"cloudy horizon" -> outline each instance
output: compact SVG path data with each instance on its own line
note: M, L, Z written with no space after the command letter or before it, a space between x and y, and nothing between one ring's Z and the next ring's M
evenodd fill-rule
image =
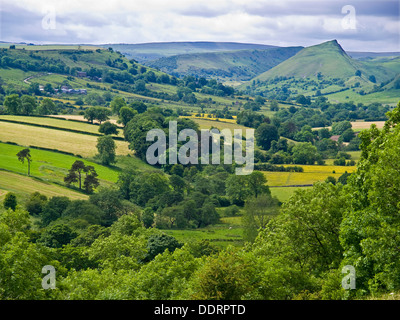
M22 42L40 44L94 44L163 42L206 41L253 43L280 46L309 46L335 39L339 42L346 51L400 52L400 8L399 1L392 0L374 1L348 1L336 0L314 1L274 0L270 1L260 0L201 0L149 0L145 1L101 0L94 1L84 0L61 1L37 0L2 0L0 8L0 40L8 42Z

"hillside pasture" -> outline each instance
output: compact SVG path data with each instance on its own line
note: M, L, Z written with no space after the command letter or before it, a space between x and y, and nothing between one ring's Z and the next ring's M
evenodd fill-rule
M62 186L47 182L35 179L36 178L21 175L14 173L0 170L0 201L4 195L9 192L13 192L20 196L26 198L30 194L34 192L40 192L48 197L59 196L65 196L71 199L86 199L89 197L84 194Z

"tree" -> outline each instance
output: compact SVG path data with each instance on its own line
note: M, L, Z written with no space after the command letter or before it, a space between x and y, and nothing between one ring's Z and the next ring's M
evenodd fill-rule
M119 112L119 116L118 123L120 123L125 127L130 120L138 113L137 111L129 107L122 107Z
M270 103L270 110L273 111L279 111L279 105L277 101L276 100L272 100Z
M83 174L85 174L84 183L84 188L87 193L92 193L94 188L95 188L100 184L97 178L97 174L93 166L86 166L82 160L76 160L73 164L66 177L64 177L64 181L69 187L73 183L78 182L79 189L82 190L82 180Z
M17 206L17 198L15 194L15 193L10 192L8 193L7 193L3 201L3 205L6 210L9 209L15 211Z
M107 121L103 123L99 126L99 132L102 133L106 135L118 135L118 127L117 125L112 123L108 121Z
M369 130L363 130L359 135L361 139L361 157L356 171L348 178L347 183L351 205L346 207L341 228L340 239L344 249L344 259L341 265L354 265L357 277L357 285L356 290L352 290L352 295L361 296L370 293L378 293L399 291L400 285L400 253L398 249L400 221L399 210L400 195L398 191L400 187L399 166L400 157L398 151L400 144L400 102L395 109L387 113L388 119L381 131L373 124Z
M28 148L26 148L17 153L18 160L23 163L24 163L25 159L26 160L28 164L28 176L30 176L30 165L32 161L31 155L30 153L30 149Z
M162 129L162 124L164 121L164 117L160 115L160 119L153 115L146 112L145 113L139 114L130 120L127 124L124 129L124 136L126 140L130 143L129 146L130 149L135 150L135 155L144 161L146 158L146 153L148 148L154 143L150 141L146 141L146 137L148 132L152 129Z
M226 181L226 195L230 198L232 203L239 206L243 206L246 199L251 193L247 183L247 177L242 175L230 175Z
M18 95L16 94L7 95L4 101L4 106L6 110L7 113L12 115L16 115L20 114L21 110L21 101Z
M31 115L36 109L37 105L36 100L34 97L27 95L23 95L21 98L21 109L20 113L24 115Z
M105 121L109 120L109 116L111 115L111 110L105 107L96 107L96 114L95 119L99 121L100 124Z
M99 137L97 140L97 144L96 146L98 150L98 154L97 156L101 161L101 163L105 165L109 165L116 162L116 151L115 153L116 146L115 142L111 136L107 135L105 136Z
M254 264L239 253L230 248L230 249L222 251L215 255L206 258L205 262L196 273L196 276L193 280L191 291L192 291L192 299L219 300L239 300L243 298L243 296L251 290L252 272L252 267Z
M147 109L147 105L144 103L140 101L136 101L132 102L129 106L131 108L135 110L140 114L140 113L144 113Z
M56 105L55 104L52 100L48 98L44 98L41 103L38 107L38 113L41 115L47 115L52 114L54 113L56 109Z
M374 75L370 75L368 79L370 79L368 80L374 83L376 83L376 79Z
M38 192L33 192L30 196L28 200L25 205L26 206L26 210L32 215L39 215L42 211L44 207L47 202L47 196L44 195Z
M306 97L303 95L298 95L296 98L296 102L303 105L309 105L311 102L310 97Z
M250 192L251 195L256 198L260 195L263 194L270 194L270 191L268 186L266 185L267 181L266 177L262 172L258 171L254 171L249 175L247 177L247 182Z
M70 198L63 196L56 196L49 199L49 200L44 206L40 214L41 221L41 225L43 226L47 226L51 222L56 220L61 217L62 213L65 211L68 206L70 202Z
M306 164L313 165L320 157L320 156L317 151L317 148L314 146L309 142L303 142L295 145L292 150L293 154L293 160L295 164Z
M87 108L84 113L84 118L88 120L90 123L94 123L93 122L96 118L96 109L93 107L89 107L91 108Z
M90 107L85 110L84 117L86 119L90 122L93 123L94 119L95 120L99 121L100 124L105 121L108 120L110 115L111 115L111 111L109 108L103 107Z
M95 170L93 166L86 166L85 171L84 189L85 189L86 193L90 194L93 193L94 189L98 187L100 183L97 177L98 175Z
M333 135L340 135L348 129L351 129L352 127L351 123L348 121L343 121L335 123L332 125L332 129L331 131Z
M154 259L158 254L162 254L165 250L167 250L172 253L176 250L175 249L183 247L183 243L181 243L173 237L166 234L156 234L149 237L147 245L148 251L144 260L146 262L148 262Z
M244 228L244 236L245 240L252 242L256 239L259 229L264 229L271 218L275 217L279 212L279 200L269 194L263 194L257 198L252 198L246 202L244 209L244 215L242 216L242 220Z
M37 241L39 243L52 248L59 248L70 243L72 239L76 238L78 235L72 228L67 225L63 224L57 224L45 230Z
M278 141L279 137L278 131L276 127L274 125L266 123L262 123L256 130L255 133L255 137L258 145L262 147L265 150L269 150L271 146L271 142L275 140L276 141Z
M116 96L111 102L110 105L111 109L113 113L114 114L118 115L122 107L126 107L126 103L124 99L124 98Z
M101 188L98 192L91 194L89 198L90 203L96 206L102 210L103 214L101 217L101 225L109 226L120 217L126 214L133 215L133 213L137 213L138 211L134 205L127 201L122 198L119 190L115 188Z
M146 91L146 85L145 81L141 80L139 80L135 82L135 90L139 92L143 92Z
M341 134L340 140L344 141L345 142L349 142L355 137L355 133L354 133L353 129L350 128L346 130Z
M79 184L79 189L81 189L82 185L82 175L85 171L86 167L83 161L79 160L76 160L72 165L71 169L70 169L68 174L64 179L64 183L65 181L68 187L71 183L78 182Z

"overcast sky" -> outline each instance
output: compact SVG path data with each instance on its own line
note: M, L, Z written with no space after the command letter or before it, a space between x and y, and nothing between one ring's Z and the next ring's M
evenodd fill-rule
M254 43L284 46L309 46L336 38L346 51L400 51L400 11L399 0L356 0L352 1L330 0L303 1L299 0L95 0L0 0L1 19L0 30L0 41L44 43L88 43L93 44L116 43L134 43L180 41L216 41Z

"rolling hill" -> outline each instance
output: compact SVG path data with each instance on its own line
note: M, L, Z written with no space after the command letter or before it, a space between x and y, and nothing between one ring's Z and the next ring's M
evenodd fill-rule
M371 58L362 61L351 58L335 39L303 49L293 56L271 69L255 77L251 80L243 84L239 88L248 94L261 94L266 97L281 100L289 100L300 94L313 97L326 95L330 99L332 94L343 93L334 97L335 102L346 101L357 101L359 97L363 98L367 95L386 90L391 88L385 86L392 81L400 72L400 56L387 56ZM375 95L374 101L379 102L379 95ZM392 101L397 104L398 97Z
M260 50L243 50L216 52L194 53L165 57L152 61L148 61L147 65L178 77L189 75L208 78L212 76L221 80L236 81L248 80L267 70L268 70L294 55L302 49L302 47L288 47L286 48L272 48Z
M129 58L133 58L139 62L145 64L149 61L161 58L184 54L211 52L231 51L242 50L260 50L272 48L275 46L245 43L227 42L211 42L203 41L201 42L159 42L135 44L105 44L101 47L107 48L111 47L116 51L120 52Z
M264 80L276 77L298 77L300 78L315 77L320 73L324 76L335 78L351 77L355 74L356 70L362 67L360 63L351 59L342 48L336 40L333 40L317 45L305 48L292 57L283 62L274 68L263 73L255 78L255 80Z

